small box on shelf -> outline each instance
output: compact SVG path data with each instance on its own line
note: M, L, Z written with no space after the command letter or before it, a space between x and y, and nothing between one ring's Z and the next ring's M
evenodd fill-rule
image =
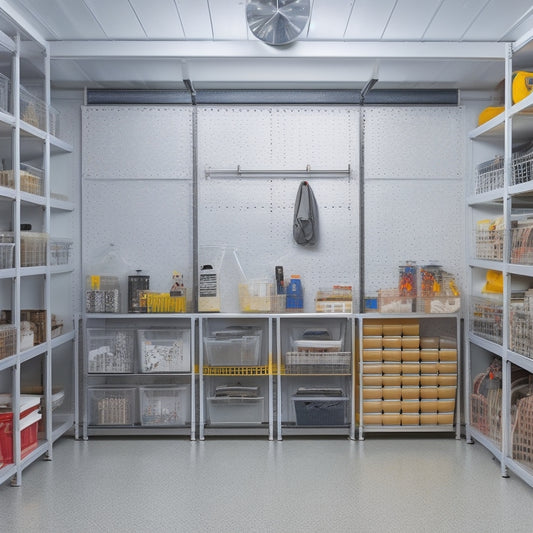
M14 250L15 244L11 243L0 243L0 269L13 268L14 264L13 257L14 259Z
M136 414L136 395L137 389L134 387L125 387L104 386L100 387L90 387L88 390L88 401L90 410L89 425L106 426L130 426L135 424Z
M130 373L134 371L134 359L135 331L132 329L109 329L87 328L88 368L88 372L93 373Z
M235 326L218 331L203 339L207 364L213 366L256 366L260 364L261 357L262 331L258 329L252 328Z

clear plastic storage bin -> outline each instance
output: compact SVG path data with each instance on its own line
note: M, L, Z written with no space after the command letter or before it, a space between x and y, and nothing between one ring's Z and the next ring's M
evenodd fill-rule
M257 366L260 364L261 348L261 332L257 331L255 335L244 335L240 337L229 338L209 337L204 338L204 344L207 363L212 366Z
M106 387L98 388L94 387L88 389L89 417L89 424L101 426L104 425L134 425L135 421L136 405L136 387Z
M45 130L46 126L46 106L45 102L35 96L28 91L24 87L20 86L20 114L21 118L24 122L42 130Z
M105 329L87 328L87 335L88 361L88 371L91 373L130 373L134 371L134 330L122 329Z
M73 242L71 239L63 238L50 238L50 265L54 266L57 265L67 265L70 263L72 252Z
M21 246L21 267L42 266L46 265L46 251L48 239L48 234L29 231L22 231L20 236Z
M10 81L8 77L0 73L0 108L2 111L9 112L9 93Z
M139 391L140 395L141 426L176 426L185 425L187 419L189 387L182 386L180 387L140 387Z
M258 425L262 423L264 403L264 397L256 397L252 398L246 397L208 397L207 400L208 413L210 424L215 425Z
M16 341L17 329L15 325L5 324L0 326L0 360L8 357L15 354L16 348Z
M297 425L314 426L332 426L344 425L346 422L346 413L348 397L322 397L312 396L306 397L296 395L292 397L294 404L296 415L296 421Z
M12 243L0 243L0 269L13 268L14 264L13 259L13 254L15 245Z
M175 372L190 372L191 368L190 357L190 331L177 329L144 329L138 331L138 344L140 359L140 371L144 373Z

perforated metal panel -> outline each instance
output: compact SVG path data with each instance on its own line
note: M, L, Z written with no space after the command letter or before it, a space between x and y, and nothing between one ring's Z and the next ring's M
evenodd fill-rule
M365 135L365 180L376 179L462 179L464 172L464 151L463 110L457 107L376 107L365 109L364 131Z
M285 106L216 107L199 107L198 114L199 146L199 242L204 244L233 245L248 279L273 278L275 265L283 265L287 279L292 274L300 274L304 285L306 310L314 311L314 296L318 288L338 283L358 284L358 108L349 108ZM310 165L312 169L333 170L352 168L352 178L313 177L308 180L315 194L319 206L320 228L320 241L317 247L307 248L297 245L292 238L293 209L300 178L281 177L265 178L206 178L203 172L207 169L230 169L239 166L251 170L298 170ZM227 312L239 309L222 309Z
M82 229L83 257L85 265L93 264L111 242L117 246L125 262L133 269L144 269L151 276L150 285L152 289L164 292L170 291L172 270L183 272L186 285L192 288L192 180L183 177L192 178L192 130L191 109L176 107L112 106L108 107L88 107L83 109L83 224ZM140 141L145 144L139 152ZM135 123L136 131L131 131Z
M454 274L460 287L465 291L464 252L464 163L465 153L462 108L437 107L433 108L365 108L365 282L367 294L382 288L398 287L398 266L406 260L413 260L420 264L436 260L448 271Z
M84 179L190 179L192 166L192 112L190 106L99 106L82 108L82 132L84 144L87 149L83 151L82 170Z

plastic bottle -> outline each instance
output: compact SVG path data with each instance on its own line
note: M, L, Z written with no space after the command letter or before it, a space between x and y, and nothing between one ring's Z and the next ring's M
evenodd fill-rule
M291 275L291 276L286 292L286 307L287 311L303 311L303 289L299 275Z

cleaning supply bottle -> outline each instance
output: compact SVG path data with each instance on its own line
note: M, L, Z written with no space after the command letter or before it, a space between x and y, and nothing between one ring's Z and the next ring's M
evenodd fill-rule
M291 312L296 312L303 311L303 289L299 275L291 275L291 276L286 292L286 307L287 311Z

